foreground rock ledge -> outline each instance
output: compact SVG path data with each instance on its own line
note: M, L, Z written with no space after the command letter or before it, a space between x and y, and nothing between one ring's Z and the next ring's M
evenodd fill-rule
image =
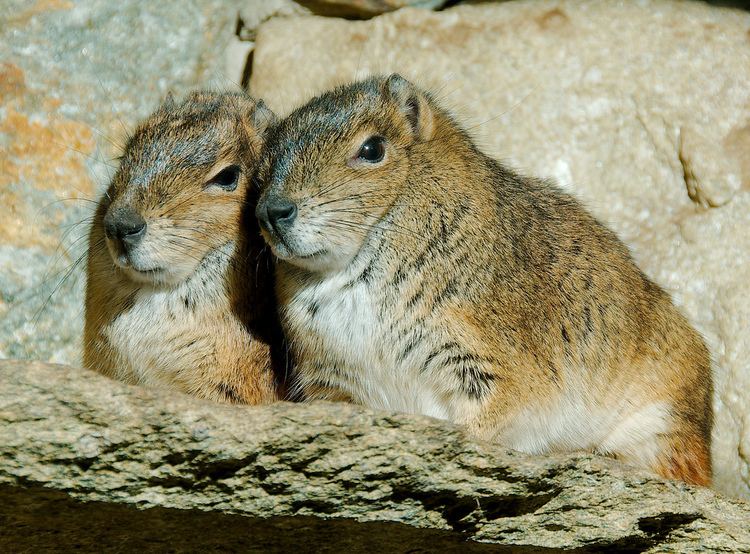
M460 531L475 541L596 551L606 549L691 552L709 548L731 552L750 551L750 505L676 482L662 481L601 458L586 456L529 457L469 440L455 427L427 418L373 412L353 406L325 403L298 405L283 403L266 407L218 406L175 394L122 385L85 370L34 362L0 361L0 483L51 487L81 499L232 513L260 517L300 515L368 521L397 521L414 526Z

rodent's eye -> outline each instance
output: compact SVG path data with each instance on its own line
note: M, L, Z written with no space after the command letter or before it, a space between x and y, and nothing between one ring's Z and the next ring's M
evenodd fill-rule
M240 167L236 165L232 165L223 169L207 182L205 186L216 186L228 191L232 191L236 189L241 171Z
M358 159L371 163L377 163L383 160L385 153L385 138L380 136L372 136L365 141L361 146L357 154Z

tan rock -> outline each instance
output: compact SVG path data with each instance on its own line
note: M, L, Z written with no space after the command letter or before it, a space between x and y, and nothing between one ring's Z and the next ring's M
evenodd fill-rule
M243 0L238 8L238 15L240 20L237 32L238 37L245 41L250 41L254 40L257 27L262 23L272 18L306 15L311 15L310 11L294 0Z
M715 360L716 426L714 438L715 484L720 491L750 497L750 147L750 13L685 2L524 1L461 6L438 13L405 9L361 23L317 18L270 21L258 30L251 90L280 112L287 112L315 93L335 84L373 73L399 72L429 88L462 119L485 151L526 172L553 178L572 191L630 245L640 266L667 290L709 342Z
M92 525L107 545L119 533L113 516L128 517L115 504L150 508L151 517L134 517L158 534L167 507L185 510L178 518L200 524L199 512L270 518L265 527L278 528L281 517L294 516L286 527L313 531L318 527L310 517L330 519L329 536L348 528L337 521L338 517L367 523L358 534L377 533L381 552L412 551L393 537L409 538L400 527L380 528L371 522L395 521L413 527L451 531L451 535L421 534L428 541L413 547L419 551L478 552L476 544L456 545L461 538L525 548L511 551L536 552L540 546L577 552L748 552L750 505L678 482L664 481L604 458L583 455L534 457L471 441L457 427L430 418L370 411L356 406L330 403L296 404L280 403L263 407L217 405L170 392L128 386L85 370L32 362L0 361L0 516L6 525L0 533L0 547L9 535L24 545L50 536L49 529L33 530L53 512L56 540L88 543ZM209 521L242 534L238 537L212 535L218 544L234 544L230 551L252 550L236 543L259 528L257 521L212 517ZM57 490L79 500L103 501L86 522L86 507L57 494L50 503L50 491ZM327 538L322 550L365 552L367 547L335 548ZM143 530L135 528L122 539L132 546ZM6 513L8 498L20 508ZM9 551L50 549L20 548L16 541ZM296 530L297 544L305 546L303 534ZM109 524L96 515L100 510L111 518ZM154 547L148 549L174 550L174 544ZM28 505L38 507L23 518Z

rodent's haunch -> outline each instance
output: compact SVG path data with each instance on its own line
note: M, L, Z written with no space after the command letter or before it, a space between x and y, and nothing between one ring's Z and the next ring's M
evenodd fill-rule
M583 450L609 455L671 477L706 486L711 480L710 444L712 383L709 355L700 336L673 305L668 295L637 268L625 246L574 199L548 182L519 175L480 152L459 125L428 94L397 75L372 78L322 94L270 128L258 172L262 193L256 210L264 236L279 259L276 285L283 326L297 362L298 384L308 398L345 398L373 407L432 415L465 425L472 434L530 453Z
M246 197L262 143L263 132L274 116L268 109L242 93L195 92L178 104L171 97L136 129L128 141L118 169L96 212L89 235L84 348L84 366L127 382L171 388L204 398L233 403L267 403L280 398L282 386L275 363L282 340L273 299L272 269L253 214L254 200Z

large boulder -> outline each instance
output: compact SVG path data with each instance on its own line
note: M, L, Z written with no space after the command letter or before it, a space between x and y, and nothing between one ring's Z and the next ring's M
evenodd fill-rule
M119 383L85 370L34 362L0 361L0 497L18 499L25 491L1 486L25 486L31 503L40 502L40 487L62 491L79 500L134 504L141 508L165 507L262 517L304 516L353 519L360 522L395 521L414 527L448 530L474 540L509 545L574 549L589 553L618 548L622 551L697 552L707 548L735 552L750 547L750 504L723 498L708 490L659 479L611 460L586 455L531 457L469 440L458 428L431 418L375 412L347 404L317 403L301 405L282 403L264 407L241 407L213 404L166 391L148 390ZM186 521L200 521L188 513Z
M629 244L639 265L666 290L708 341L715 363L715 413L714 454L717 489L750 498L750 231L750 37L750 13L711 7L698 2L589 2L523 1L461 6L438 13L405 9L361 23L310 17L270 21L258 29L251 90L283 114L318 92L335 84L373 73L399 72L433 90L437 98L455 112L483 149L524 172L553 179L576 195Z

